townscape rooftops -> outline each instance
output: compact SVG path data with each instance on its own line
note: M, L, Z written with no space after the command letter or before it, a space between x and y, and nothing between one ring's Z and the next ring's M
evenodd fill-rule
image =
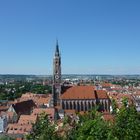
M49 94L50 95L39 94L29 93L25 93L27 94L23 94L21 97L20 99L19 97L19 101L24 101L29 100L29 99L34 101L37 106L45 105L49 104L50 98L51 100L51 95Z
M31 124L36 122L37 118L37 116L33 115L20 115L20 117L18 121L19 124Z
M110 84L112 83L104 83L103 82L102 87L109 88L114 85Z
M48 104L50 100L51 97L39 97L41 98L38 98L34 101L38 104Z
M7 111L9 107L7 106L0 106L0 111Z
M53 117L55 112L55 109L53 108L35 108L33 111L32 115L39 115L43 113L45 113Z
M45 98L49 96L50 95L42 94L35 94L30 92L26 92L28 93L22 94L21 98L27 98L40 97L45 97Z
M32 125L30 124L26 125L28 124L24 125L23 125L16 123L14 124L8 124L7 129L7 133L10 134L29 134L27 133L31 132L32 129Z

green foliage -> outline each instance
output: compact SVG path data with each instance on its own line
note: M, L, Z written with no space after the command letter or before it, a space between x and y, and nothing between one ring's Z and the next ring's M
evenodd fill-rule
M107 135L109 126L108 123L103 120L101 114L97 112L94 110L89 113L84 114L86 115L79 115L79 120L78 124L75 124L75 126L71 131L67 137L70 140L94 140L92 139L97 140L102 140L107 139Z
M112 114L116 114L117 112L117 105L114 99L110 102L112 102L112 111L113 109Z
M66 124L70 124L70 118L67 116L65 116L63 120L63 124L66 125Z
M94 138L96 140L103 140L107 138L107 131L106 127L107 129L106 123L104 123L102 119L98 118L95 118L97 119L87 121L83 123L81 127L78 129L77 138L79 140L83 140L87 139L87 140L92 138L92 139Z
M30 89L30 92L34 93L39 94L51 93L51 87L50 86L46 86L39 84L34 84L36 85L32 85Z
M126 108L127 107L129 103L128 104L128 99L127 98L123 98L122 102L124 107Z
M118 113L116 117L116 119L114 124L112 128L114 128L111 130L113 130L112 132L114 136L118 138L120 140L138 140L140 137L140 116L137 112L135 108L132 106L129 107L123 106Z
M126 86L135 86L135 87L139 86L140 80L138 79L128 79L130 80L126 79L122 79L120 80L116 81L118 80L112 81L111 82L112 84L119 85L123 87Z
M55 130L55 125L53 125L49 122L48 117L46 114L41 114L36 124L34 125L33 126L33 132L31 134L27 136L27 140L58 140L60 139L57 134Z
M14 140L16 139L6 136L0 136L0 140Z
M58 136L55 129L55 125L49 123L47 115L41 115L37 123L32 127L34 128L32 133L27 137L27 140L60 140L58 139L65 140L139 140L140 136L140 115L136 110L134 106L128 106L126 105L127 101L125 100L124 99L124 104L122 108L121 108L119 112L115 112L114 117L115 115L114 121L112 122L105 121L102 116L102 113L97 112L96 110L90 111L90 112L83 115L78 114L79 118L79 119L72 124L73 121L74 120L68 117L65 117L64 121L63 130L64 130L63 137Z
M102 119L102 118L101 114L96 112L97 111L92 111L88 114L86 114L83 116L79 116L79 120L78 124L75 124L75 126L68 134L67 139L70 140L139 140L140 136L140 115L133 106L123 106L118 113L115 114L115 120L112 122L108 122Z
M19 81L21 82L16 82L13 84L4 85L0 85L0 100L13 100L17 98L21 97L21 95L27 92L31 92L37 94L46 94L51 93L51 86L39 84L34 84L33 82L29 82Z

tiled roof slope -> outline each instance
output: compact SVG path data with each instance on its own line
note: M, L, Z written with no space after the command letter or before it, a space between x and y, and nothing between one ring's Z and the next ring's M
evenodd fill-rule
M39 114L45 113L51 117L54 118L55 110L54 108L35 108L32 113L32 115L41 115Z
M108 98L106 91L102 90L95 90L94 86L74 86L68 89L61 95L61 99L95 99L99 98L102 99L106 98L104 99Z
M92 86L74 86L70 88L66 90L67 91L63 93L61 97L63 99L86 99L84 98L88 99L92 99L90 98L95 99L95 95L93 94L94 92L94 87Z
M21 115L18 121L19 124L32 124L36 123L37 119L37 116L33 115Z
M7 133L10 134L26 134L30 133L32 129L32 125L30 124L26 125L28 124L24 125L19 124L15 123L17 124L8 124L7 129Z
M15 110L17 114L24 114L26 112L30 112L32 108L36 107L35 102L34 104L33 100L29 100L20 102L17 103L12 105Z
M94 90L95 96L97 92L97 97L100 99L104 99L108 98L107 92L104 90Z

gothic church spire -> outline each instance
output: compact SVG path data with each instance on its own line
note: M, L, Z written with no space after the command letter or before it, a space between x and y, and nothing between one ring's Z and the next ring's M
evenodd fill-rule
M59 56L58 57L60 56L59 51L58 39L57 41L56 39L56 45L55 56Z

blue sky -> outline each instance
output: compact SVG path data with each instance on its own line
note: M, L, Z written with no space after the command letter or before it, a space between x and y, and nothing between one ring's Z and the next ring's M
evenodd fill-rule
M56 37L59 41L59 45L62 57L62 73L67 74L71 73L86 74L140 74L140 0L0 0L0 74L44 74L52 74L52 59L55 51Z

